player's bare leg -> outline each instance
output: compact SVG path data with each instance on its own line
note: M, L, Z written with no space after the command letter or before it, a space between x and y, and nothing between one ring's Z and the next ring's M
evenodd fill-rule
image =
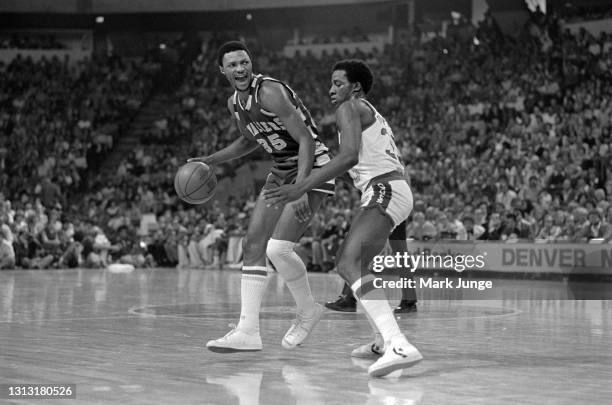
M268 283L268 270L266 266L266 245L275 228L278 221L284 210L267 206L263 197L259 196L251 216L248 230L243 242L243 263L241 281L241 310L240 319L236 327L223 337L219 339L209 341L206 346L209 350L217 352L257 351L263 348L259 330L259 317L262 299Z
M359 358L375 358L384 354L384 341L371 318L367 316L374 333L374 340L357 348L352 351L351 356ZM406 231L405 226L405 220L395 228L389 237L389 242L392 252L396 253L398 252L402 253L407 251ZM417 299L416 294L416 289L406 287L402 289L402 298L400 302L400 306L394 310L395 314L400 313L415 312Z
M381 252L394 225L390 219L379 209L367 209L361 211L354 220L344 243L344 249L337 265L339 274L351 285L356 297L370 317L383 338L386 349L384 355L370 367L368 371L371 376L384 376L396 370L412 366L422 360L422 356L416 348L410 344L400 330L386 297L384 290L374 287L374 277L367 269L368 264L373 260L374 256Z
M297 316L292 326L282 339L282 346L287 349L292 349L301 344L308 336L321 317L323 308L314 301L308 281L306 266L294 250L295 245L306 229L313 215L317 211L326 195L319 192L309 192L308 196L310 211L310 216L301 222L297 219L291 203L285 206L272 237L268 243L267 250L268 257L284 280L296 302L297 308Z

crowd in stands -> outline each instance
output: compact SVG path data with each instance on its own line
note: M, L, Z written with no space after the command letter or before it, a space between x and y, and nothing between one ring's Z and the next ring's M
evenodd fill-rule
M42 241L42 225L54 210L66 214L70 202L91 188L89 182L90 172L98 170L101 161L113 146L115 136L126 129L132 117L151 90L152 72L132 62L124 62L117 58L110 58L105 61L72 61L65 59L43 57L37 61L18 55L10 64L0 64L0 188L8 206L2 208L0 219L3 225L11 225L17 253L27 251L29 256L40 258L42 251L38 252L31 243L29 249L21 250L21 233L32 230L37 241ZM21 265L37 267L39 263L27 261ZM15 216L23 222L21 227L15 220Z
M573 3L567 2L564 7L560 8L559 11L560 16L568 23L580 21L596 20L601 19L612 18L612 7L608 4L595 5L593 4L585 5L578 2Z
M288 45L302 45L325 44L364 42L369 41L369 37L359 27L355 27L350 30L342 30L336 35L327 36L315 35L304 35L299 38L299 40L292 39L287 42Z
M36 49L40 50L57 49L62 49L66 46L59 41L58 41L55 35L51 34L25 34L16 33L4 36L0 36L0 49Z
M134 62L126 63L117 58L108 59L105 63L87 60L73 63L67 58L62 60L56 57L49 59L44 57L37 61L19 55L8 65L0 64L0 165L3 169L0 179L0 187L9 195L18 197L24 194L38 193L46 178L56 184L64 196L69 195L85 186L83 176L88 167L96 168L104 154L112 148L115 135L126 128L133 113L138 110L151 88L151 76ZM63 203L58 196L58 201L43 201L43 203Z
M341 57L359 57L368 61L377 75L370 99L392 126L414 194L414 210L407 226L408 236L416 240L563 241L583 242L612 239L612 48L607 35L593 36L584 30L574 35L560 27L558 17L533 15L525 30L516 37L503 35L489 14L469 39L461 35L393 46L370 54L330 54L317 59L304 55L289 59L251 42L256 70L285 81L295 89L319 125L322 139L333 149L338 147L332 110L327 94L331 65ZM77 207L46 205L43 194L63 195L66 186L51 178L61 190L59 194L48 184L2 199L2 234L4 246L10 240L22 267L78 265L101 266L111 261L148 265L191 267L223 264L233 241L243 235L254 203L252 195L237 196L226 203L194 208L177 200L172 187L175 170L188 157L211 154L239 136L226 109L226 97L232 93L216 66L215 47L226 38L218 37L206 42L177 93L175 107L157 123L152 123L152 134L113 171L95 180ZM302 253L309 258L311 269L327 269L358 205L359 196L344 179L339 181L335 197L329 199L316 215L302 242ZM218 177L232 176L235 163L219 167ZM9 173L29 173L11 161ZM41 164L41 158L23 156L27 164ZM1 164L5 164L15 149L9 149ZM11 125L28 114L8 119ZM149 226L143 227L143 218L149 218ZM21 136L31 143L35 136Z

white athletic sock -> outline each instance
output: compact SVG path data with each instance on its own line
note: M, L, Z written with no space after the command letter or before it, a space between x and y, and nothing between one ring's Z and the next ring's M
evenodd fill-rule
M307 276L305 273L301 278L286 283L296 302L298 314L299 313L307 318L315 312L315 301L312 295Z
M315 309L315 302L310 288L305 265L297 253L293 249L296 243L284 240L270 239L268 243L266 251L267 255L274 265L277 271L283 278L296 302L298 313L307 317L313 314Z
M382 347L384 346L384 341L381 334L378 329L375 323L363 306L359 300L358 302L362 309L364 314L366 317L371 327L374 334L374 341L377 346Z
M361 303L365 311L381 334L386 345L390 343L394 338L404 336L401 332L384 292L382 289L375 288L373 283L374 279L374 275L367 275L355 281L351 287L355 296Z
M240 329L248 333L259 333L259 317L262 299L268 283L267 270L265 266L245 266L242 268L241 287L241 311L240 320L237 326Z

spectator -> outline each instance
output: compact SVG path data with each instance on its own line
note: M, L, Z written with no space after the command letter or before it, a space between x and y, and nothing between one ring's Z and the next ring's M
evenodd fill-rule
M8 227L3 224L0 227L0 270L5 269L14 269L16 264L16 259L12 241L12 236Z
M485 233L485 229L482 225L475 224L474 218L470 215L463 216L463 224L465 228L466 234L466 240L471 240L469 241L477 240Z
M421 212L415 212L412 220L407 226L407 237L412 238L419 241L426 241L436 239L438 232L435 226L432 222L425 219L425 215Z
M324 263L333 263L335 259L335 254L337 251L343 238L348 231L349 225L342 213L336 213L328 223L321 234L321 243L323 247L324 259Z
M60 188L57 184L53 182L49 176L43 176L40 187L40 198L41 202L44 207L51 207L57 204L63 205L63 196Z
M518 195L519 198L530 201L533 204L537 203L539 194L541 190L541 187L538 180L537 176L533 175L529 177L529 181L528 185L524 186L521 190Z
M582 231L582 236L588 240L597 239L603 239L609 236L612 231L609 224L603 221L602 214L598 209L592 209L589 213L588 218L588 222L584 225L585 227Z
M516 197L517 199L517 194L513 190L509 188L508 184L508 180L504 175L498 179L498 187L499 191L496 195L495 200L497 203L501 203L506 210L510 210L512 208L511 203Z
M204 239L204 229L200 226L196 226L190 236L188 245L187 250L188 257L189 267L194 268L204 268L205 264L206 264L204 259L205 257L204 252L200 250L201 248L199 243Z
M515 241L519 239L525 239L529 238L529 229L527 225L522 221L522 218L515 213L507 213L503 225L503 229L499 238L504 241Z
M499 213L495 212L490 214L488 223L485 232L481 235L480 239L483 240L495 241L501 239L502 231L503 231L501 218Z
M552 215L548 214L543 218L543 223L538 233L535 238L536 240L545 241L555 241L560 235L562 230L561 226L555 224L554 220Z

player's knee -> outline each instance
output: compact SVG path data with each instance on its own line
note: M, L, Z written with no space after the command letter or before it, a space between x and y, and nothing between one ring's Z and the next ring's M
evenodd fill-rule
M273 263L280 259L282 259L292 254L295 243L290 241L273 239L270 239L267 244L266 253L268 257Z
M243 255L246 257L253 257L262 255L265 251L266 247L265 244L265 240L263 241L255 236L248 234L243 238L242 246L243 244Z

